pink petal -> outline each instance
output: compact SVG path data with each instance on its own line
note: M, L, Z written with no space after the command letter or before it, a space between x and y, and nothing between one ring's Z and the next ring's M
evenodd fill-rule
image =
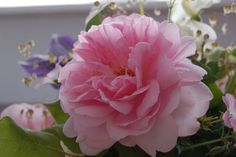
M230 122L230 115L228 111L226 111L223 115L223 117L224 123L227 127L232 128L232 126Z
M168 21L163 21L165 22L160 23L159 27L159 31L162 35L163 34L164 37L172 43L179 43L180 41L180 33L179 29L177 25L173 23L169 23Z
M93 117L85 115L78 115L74 113L71 113L73 117L74 121L74 126L78 126L93 127L98 126L104 123L105 123L106 119L103 117Z
M204 69L198 66L193 64L190 60L186 59L181 62L179 62L176 66L179 76L182 78L181 82L183 85L187 85L191 84L195 82L198 82L202 80L204 75L208 74L207 73Z
M119 141L121 144L129 147L134 147L136 145L133 140L129 137L125 137L127 138L122 139ZM131 149L132 149L133 148L131 148Z
M90 147L106 149L111 147L116 141L111 138L107 132L107 130L105 124L102 125L94 127L87 127L83 126L77 127L77 132L79 135L76 141L80 143L85 143Z
M75 133L73 123L73 119L71 116L66 122L64 125L63 130L63 132L67 137L72 138L77 136L76 131Z
M146 152L153 157L157 156L156 155L156 151L167 152L174 148L177 142L178 132L178 130L174 120L170 117L158 117L158 118L155 124L152 129L148 132L144 134L137 136L132 136L133 141L139 146Z
M187 57L193 56L195 53L196 49L196 45L194 39L195 38L189 37L183 37L180 42L181 43L175 43L175 44L170 50L168 53L168 57L169 57L176 62L178 62L186 58Z
M159 97L160 97L159 101L160 105L160 109L159 114L160 114L164 116L170 115L178 106L180 101L180 90L178 86L173 86L165 90L163 90Z
M156 76L159 84L162 89L163 90L175 85L179 83L180 79L178 75L176 70L175 69L174 64L172 62L165 54L161 53L156 62L158 62L155 64L157 68L158 67Z
M236 101L233 95L229 94L226 94L223 98L224 103L226 104L227 108L230 108L230 112L235 112L236 114L235 110L236 111L235 109L234 111L234 106L236 106Z
M158 97L160 92L159 85L156 81L152 81L150 84L150 87L148 91L146 92L144 97L140 105L138 106L137 111L136 110L138 116L141 117L145 115L150 111L153 106L157 104Z
M104 150L100 148L96 148L88 146L86 143L81 143L79 144L80 148L80 149L82 153L87 155L90 156L95 156L96 155L102 151Z
M177 83L179 80L177 73L175 70L174 64L172 62L164 53L158 53L151 44L142 42L140 42L133 48L131 54L130 52L130 57L128 62L131 69L135 69L135 71L137 82L137 88L140 88L144 82L146 84L147 82L152 80L154 79L158 79L158 82L161 88L165 89L172 85Z
M182 87L181 92L181 98L179 107L173 112L173 116L176 121L179 131L179 136L187 136L195 134L198 130L200 126L199 122L196 119L204 115L207 111L209 106L209 102L212 98L212 95L210 91L207 87L207 86L202 83L196 83L195 85Z
M124 114L128 114L132 109L134 105L133 103L127 102L112 101L111 101L108 103L112 106L111 107L120 112Z
M106 116L115 110L113 110L113 109L108 106L109 105L98 101L89 100L91 101L89 101L82 102L81 101L80 106L79 106L75 109L75 113L81 115L85 115L93 117L102 117Z

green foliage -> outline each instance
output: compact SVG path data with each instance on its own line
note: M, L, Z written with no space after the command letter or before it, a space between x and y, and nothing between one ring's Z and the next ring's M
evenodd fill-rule
M43 132L47 132L52 134L62 141L63 141L64 144L73 152L79 154L81 154L80 147L79 149L79 144L75 142L76 140L76 138L70 138L66 137L63 133L63 126L61 125L56 125L58 126L54 126L54 127L43 130Z
M97 7L93 10L90 13L86 19L85 24L85 30L88 31L91 27L93 25L98 25L102 22L102 18L101 16L104 11L110 7L113 3L112 2L110 3L106 3Z
M52 114L58 125L59 124L64 124L65 122L69 117L69 115L63 112L63 111L60 105L60 101L57 101L57 102L49 104L45 104L48 109Z
M225 53L228 53L220 49L218 49L210 53L208 57L207 57L210 62L217 62L221 60L225 57Z
M177 148L174 148L174 149L167 153L164 153L158 152L156 156L159 157L177 157L179 154L179 152Z
M119 157L126 157L124 156L131 157L149 157L149 155L142 150L142 149L137 146L133 147L127 147L122 145L118 143L117 142L116 146L115 146L119 153Z
M66 153L68 156L68 152L65 152L61 145L62 141L68 149L74 153L78 154L82 154L79 148L79 145L75 142L75 138L68 138L63 134L61 125L55 126L51 128L46 129L42 131L33 131L29 129L25 129L21 128L17 125L10 118L6 117L0 120L0 157L65 157Z
M150 157L149 155L140 148L138 146L132 147L128 147L124 146L119 143L114 144L110 149L109 149L105 151L104 151L97 156L98 157Z
M213 109L217 111L223 111L225 110L225 106L223 104L222 98L223 94L219 88L215 83L212 83L207 86L210 88L210 89L213 95L213 98L210 103L210 109Z
M229 80L226 85L225 91L227 92L225 93L233 93L234 90L236 86L236 73L234 73L234 74Z
M3 157L63 157L65 156L63 151L60 145L60 141L57 137L52 134L45 132L36 132L18 127L10 118L7 117L0 120L0 156Z
M197 65L202 67L203 68L207 71L207 75L204 76L203 82L207 84L207 85L213 83L215 83L215 81L220 79L224 77L227 73L227 70L225 66L223 65L224 66L220 66L219 67L218 62L207 62L204 60L200 61L201 62L197 61L193 61L193 63Z

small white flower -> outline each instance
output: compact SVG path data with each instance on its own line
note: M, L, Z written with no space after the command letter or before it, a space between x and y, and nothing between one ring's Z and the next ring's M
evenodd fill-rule
M196 42L199 48L201 47L203 42L206 42L204 39L204 35L210 36L209 37L208 42L212 43L213 42L217 39L217 37L216 33L213 28L209 25L201 21L199 21L193 18L199 18L199 14L202 9L208 8L212 6L213 4L218 3L221 1L219 0L177 0L174 5L171 16L171 20L175 23L179 25L182 34L192 36L196 38ZM200 32L201 34L198 33Z

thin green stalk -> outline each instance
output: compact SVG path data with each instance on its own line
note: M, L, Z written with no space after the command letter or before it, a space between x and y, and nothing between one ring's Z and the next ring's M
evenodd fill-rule
M182 151L185 151L193 149L204 146L211 144L217 143L222 141L226 139L234 138L235 137L231 135L227 135L229 136L226 136L216 139L209 141L204 142L193 145L189 147L183 149Z
M144 15L146 13L144 11L143 0L140 0L139 5L139 9L140 15Z
M57 151L63 153L68 156L73 157L83 157L85 156L81 154L80 156L79 154L77 155L66 153L66 152L52 147L48 146L47 147L47 148L53 150L53 151Z
M222 119L218 119L213 121L209 124L213 124L222 122Z
M168 17L168 21L170 21L171 16L173 7L175 2L175 0L170 0L169 3Z

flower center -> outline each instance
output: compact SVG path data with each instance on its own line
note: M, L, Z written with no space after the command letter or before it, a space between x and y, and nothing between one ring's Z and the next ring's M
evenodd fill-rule
M115 71L115 73L117 76L124 75L128 75L132 77L135 76L135 73L127 67L120 67L119 69Z

